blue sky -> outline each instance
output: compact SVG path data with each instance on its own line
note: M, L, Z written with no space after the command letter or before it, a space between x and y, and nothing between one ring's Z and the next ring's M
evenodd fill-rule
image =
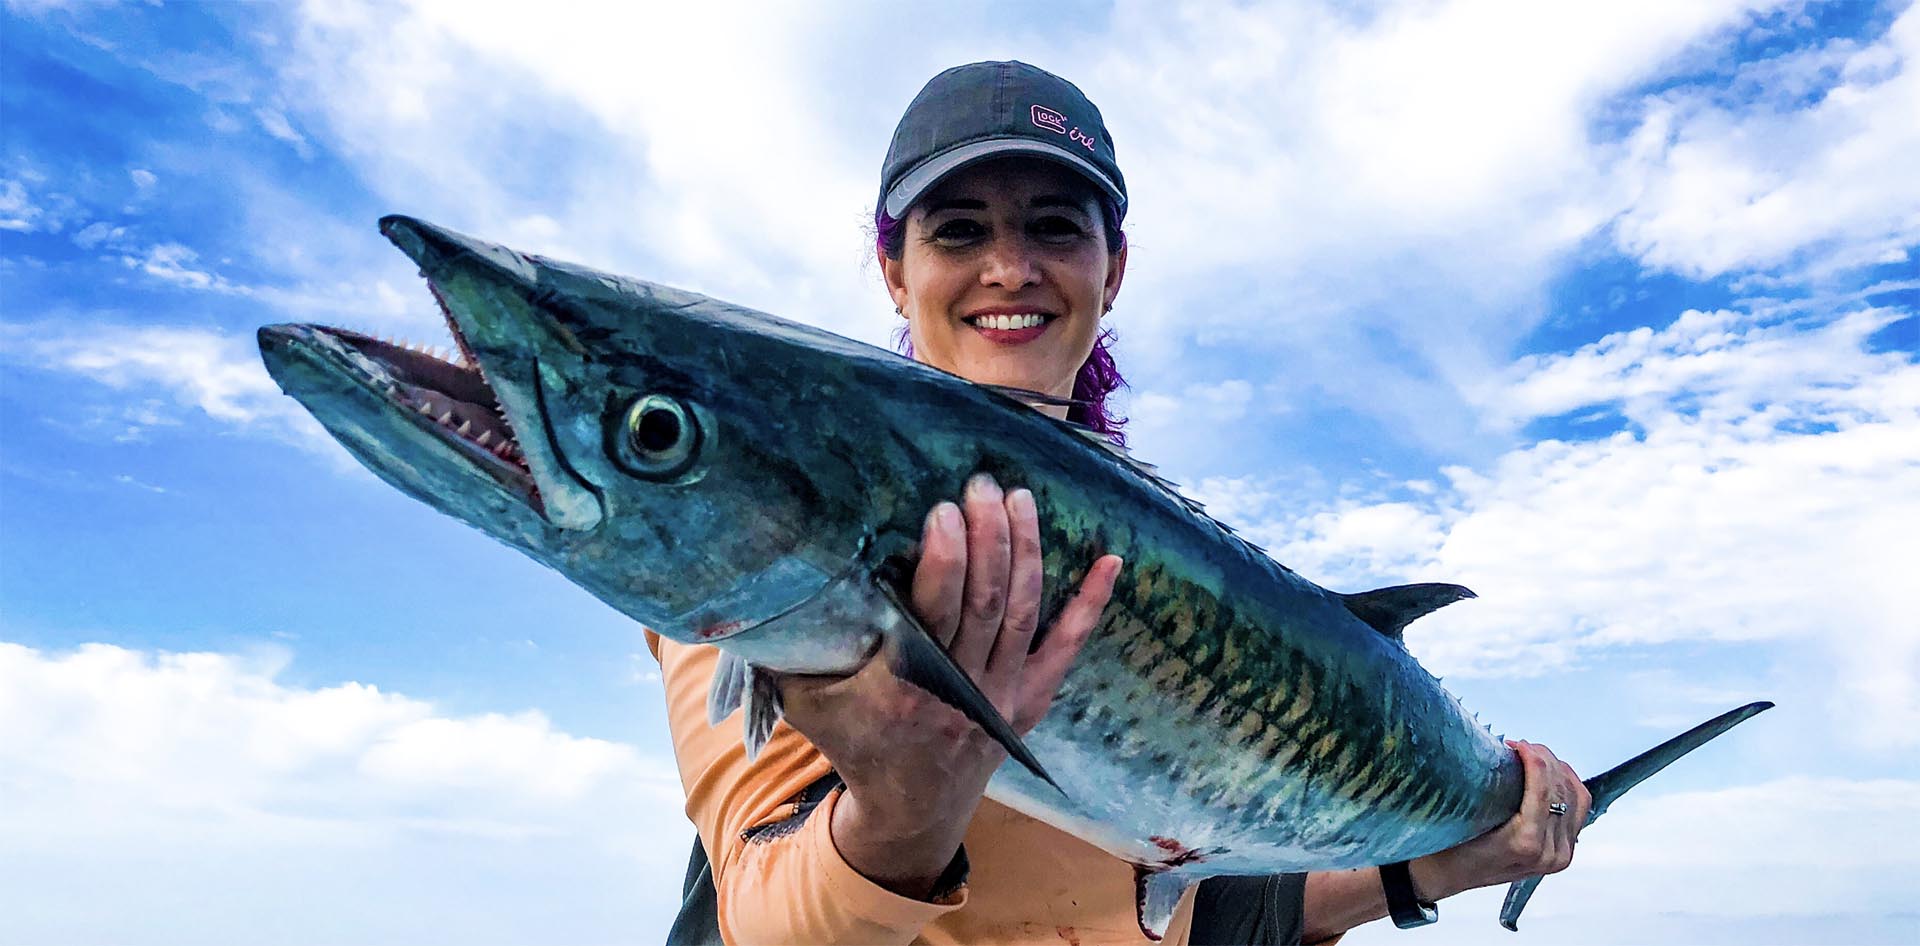
M930 74L971 59L1020 57L1070 76L1104 107L1133 196L1129 279L1114 311L1135 446L1286 564L1341 590L1412 580L1460 580L1483 595L1410 629L1413 650L1494 727L1547 744L1593 773L1722 708L1763 697L1781 707L1639 790L1594 829L1573 871L1546 884L1528 912L1528 942L1911 942L1920 936L1909 879L1920 858L1920 627L1910 610L1920 508L1920 12L1899 3L1399 4L1080 4L1039 17L1017 4L918 15L907 43L880 6L541 12L453 3L114 6L9 0L0 24L0 942L657 942L670 916L686 841L653 667L633 626L569 584L359 471L263 374L250 335L264 322L321 320L440 343L446 335L410 267L373 230L378 214L404 211L520 247L707 292L882 344L893 324L862 227L893 120ZM1425 939L1466 944L1491 938L1497 891L1461 898Z

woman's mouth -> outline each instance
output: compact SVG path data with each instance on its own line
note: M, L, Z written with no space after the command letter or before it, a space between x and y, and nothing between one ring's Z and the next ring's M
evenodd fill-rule
M1024 344L1040 337L1057 317L1053 314L1041 312L983 314L965 317L965 321L978 332L990 340L1002 344Z

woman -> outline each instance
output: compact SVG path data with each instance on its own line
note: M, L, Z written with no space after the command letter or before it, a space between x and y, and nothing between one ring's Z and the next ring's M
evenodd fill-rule
M675 943L720 933L731 943L1146 942L1135 921L1132 868L1079 840L982 798L1004 754L997 744L953 710L894 678L879 660L846 679L788 678L781 683L786 719L755 763L747 763L733 727L708 728L703 703L716 659L714 648L680 646L648 636L662 665L679 765L701 841ZM877 218L879 263L918 360L978 382L1014 386L1092 402L1073 419L1115 434L1104 400L1119 381L1099 324L1120 290L1126 266L1124 182L1098 111L1071 83L1022 63L974 63L937 75L907 109L884 165ZM1097 562L1032 654L1042 589L1038 512L1028 491L981 477L927 515L910 607L1022 733L1038 723L1081 645L1095 627L1123 563L1109 555ZM1521 813L1490 834L1386 874L1376 869L1203 882L1176 912L1167 942L1320 942L1396 908L1396 921L1418 916L1418 901L1565 868L1590 801L1576 776L1543 747L1516 743L1527 776Z

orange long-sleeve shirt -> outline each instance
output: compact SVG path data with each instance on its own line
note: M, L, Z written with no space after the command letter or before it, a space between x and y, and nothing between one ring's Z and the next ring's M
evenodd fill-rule
M1081 840L988 799L983 800L963 840L971 871L966 882L939 900L923 901L897 895L867 879L843 860L828 830L841 790L828 795L805 819L793 823L801 793L831 771L829 763L810 742L782 721L755 762L746 760L737 717L715 727L706 720L706 698L719 653L714 647L680 645L647 632L648 646L660 663L678 766L687 797L686 810L709 856L719 903L719 927L727 943L968 944L1150 944L1136 923L1132 866ZM1180 901L1163 944L1177 946L1188 943L1194 904L1192 888ZM780 830L752 830L784 821Z

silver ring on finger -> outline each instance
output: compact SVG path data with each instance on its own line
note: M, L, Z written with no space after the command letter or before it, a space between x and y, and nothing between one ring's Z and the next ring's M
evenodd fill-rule
M1554 816L1565 816L1570 810L1568 804L1561 802L1554 802L1548 806L1548 813Z

